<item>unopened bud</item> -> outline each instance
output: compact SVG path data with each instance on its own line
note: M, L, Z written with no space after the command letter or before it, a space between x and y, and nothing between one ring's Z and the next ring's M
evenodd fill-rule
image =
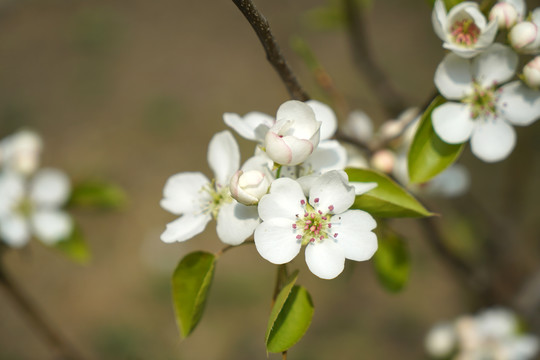
M523 79L527 85L533 88L540 88L540 56L537 56L523 67Z
M384 149L385 150L380 150L376 152L373 156L371 160L371 165L376 169L385 173L391 173L394 167L396 161L394 153L390 150Z
M538 33L538 29L537 25L531 22L525 21L519 23L512 28L509 33L509 41L513 48L521 52L527 52L532 51L536 48L537 42Z
M230 183L230 191L233 198L245 205L256 205L262 197L267 193L270 185L270 181L264 173L256 170L251 170L244 172L240 170L232 176Z
M489 14L489 19L491 22L494 18L497 21L499 29L509 29L517 23L518 19L518 14L514 6L506 2L500 2L493 6Z

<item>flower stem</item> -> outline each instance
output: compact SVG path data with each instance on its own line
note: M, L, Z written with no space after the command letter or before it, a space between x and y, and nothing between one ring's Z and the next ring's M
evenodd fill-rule
M221 249L217 252L215 253L215 257L218 258L226 252L233 248L236 248L245 245L254 244L254 240L247 240L242 243L238 245L228 245Z
M282 265L278 265L276 275L276 281L275 283L274 290L272 298L272 306L270 307L273 307L276 299L283 286L286 282L288 277L287 265L285 264L280 264Z
M282 167L284 166L280 165L277 170L276 175L276 179L279 179L281 175Z
M84 359L60 334L57 330L52 327L45 319L45 318L18 287L14 282L6 273L0 261L0 283L7 293L26 315L28 319L32 322L36 330L37 330L41 333L52 349L58 354L58 359L67 360L77 360Z

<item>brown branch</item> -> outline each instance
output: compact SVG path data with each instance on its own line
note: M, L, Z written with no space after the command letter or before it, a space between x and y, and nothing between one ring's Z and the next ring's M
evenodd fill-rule
M257 9L251 0L232 0L253 28L259 39L266 53L267 59L278 73L287 89L292 99L303 101L309 100L309 96L302 88L283 56L279 47L271 31L269 23L266 19Z
M51 347L58 355L57 360L78 360L85 359L59 334L45 319L45 318L17 286L7 275L1 263L0 264L0 283L7 293L26 315L28 319L32 322L35 328L40 332Z
M344 0L344 7L354 60L358 68L369 84L388 116L392 118L397 116L406 106L406 104L402 97L395 89L383 71L372 58L368 43L365 25L362 16L362 10L357 0Z

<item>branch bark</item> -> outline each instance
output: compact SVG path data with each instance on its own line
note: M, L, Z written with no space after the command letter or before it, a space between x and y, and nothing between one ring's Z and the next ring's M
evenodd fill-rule
M289 93L292 99L303 101L309 100L309 96L300 85L296 77L293 73L282 54L280 49L271 31L270 26L266 18L260 13L251 0L232 0L250 24L257 35L266 53L267 60L269 61L281 78Z
M6 292L25 314L29 320L33 323L35 329L39 331L50 346L57 354L57 360L81 360L85 358L77 352L59 333L45 319L45 318L25 295L9 277L6 273L1 263L0 264L0 285L4 288Z

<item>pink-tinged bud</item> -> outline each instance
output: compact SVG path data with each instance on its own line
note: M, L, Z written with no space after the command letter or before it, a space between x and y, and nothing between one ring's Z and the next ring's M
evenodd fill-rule
M536 46L538 34L538 29L537 25L531 22L525 21L519 23L512 28L509 33L508 37L509 41L513 48L521 52L526 52L533 51Z
M540 56L537 56L523 67L523 78L526 84L533 88L540 88Z
M268 131L265 137L265 146L267 155L276 163L282 165L297 165L305 161L311 154L318 144L320 139L320 129L321 123L316 120L313 110L307 104L297 101L291 100L282 104L278 110L276 118L276 122Z
M385 150L380 150L375 153L371 159L371 163L374 168L385 173L391 173L394 167L396 159L394 153L389 150L383 149Z
M517 23L518 19L518 14L514 6L505 2L501 2L494 5L489 14L489 21L496 19L499 29L509 29Z
M256 205L262 197L267 193L270 185L270 181L264 173L256 170L252 170L244 172L240 170L232 176L230 183L230 188L231 196L239 202L245 205Z

